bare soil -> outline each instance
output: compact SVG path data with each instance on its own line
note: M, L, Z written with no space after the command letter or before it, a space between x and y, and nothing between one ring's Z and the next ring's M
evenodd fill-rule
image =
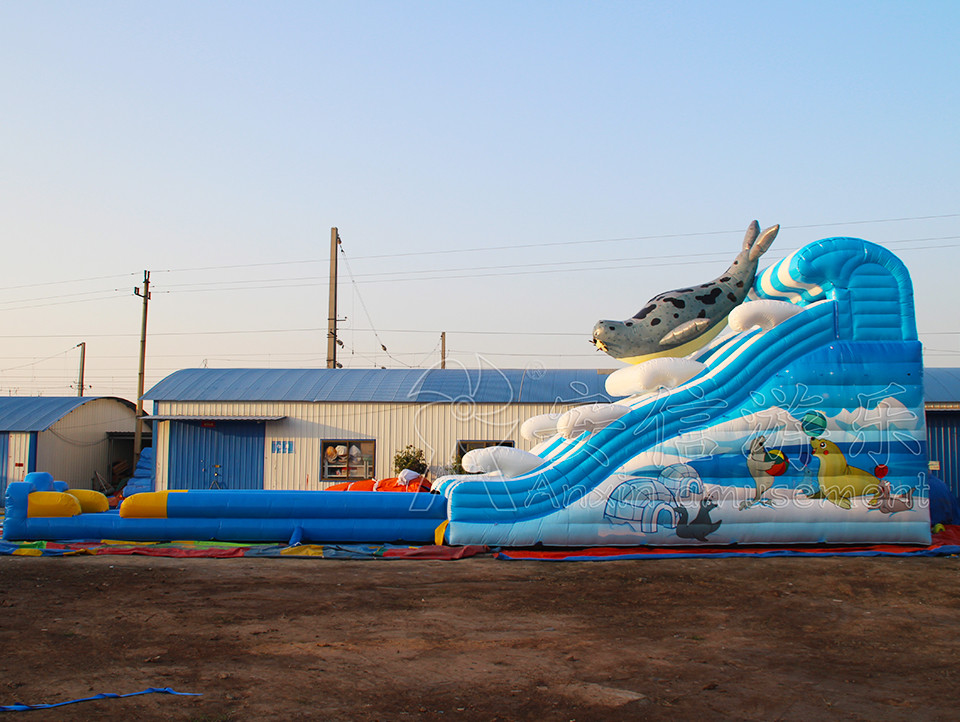
M295 559L182 559L100 556L60 558L0 557L0 704L63 702L103 692L128 693L155 686L203 694L197 697L152 695L81 703L51 710L17 713L32 720L553 720L810 719L899 720L960 718L960 561L956 558L807 558L655 560L594 563L505 562L486 557L455 561L346 561Z

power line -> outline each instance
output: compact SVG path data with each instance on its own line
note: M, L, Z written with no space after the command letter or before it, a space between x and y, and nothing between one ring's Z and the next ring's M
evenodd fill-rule
M135 273L126 273L124 274L119 274L91 277L87 277L80 279L57 281L51 281L28 284L24 284L15 286L9 286L0 288L0 292L56 285L61 285L69 283L80 283L98 280L104 280L116 278L123 278L138 275Z
M120 296L111 294L110 296L103 296L96 298L80 299L76 299L68 301L62 301L47 303L13 306L0 309L0 312L7 311L14 311L57 306L100 301L111 300ZM8 302L0 302L1 303L16 303L13 301ZM29 303L29 301L25 301L22 303Z
M359 256L355 260L385 259L431 255L441 255L522 249L596 244L644 240L662 240L743 233L743 228L734 230L722 230L668 234L641 235L611 238L542 242L538 243L514 243L506 245L460 248L449 248L433 250ZM782 225L780 230L793 229L803 229L930 220L939 220L960 217L960 213L863 220L811 224ZM184 272L294 265L310 263L326 263L329 259L305 259L294 261L285 261L167 269L156 273Z
M0 369L0 373L7 373L12 371L30 367L65 355L76 348L74 345L73 347L44 358L35 360L31 363L24 364L4 369Z
M521 269L515 265L481 266L351 274L354 284L370 283L450 280L558 273L565 271L561 266L577 266L581 272L617 270L621 268L656 267L671 265L693 265L704 262L688 259L727 255L723 251L684 255L682 260L675 254L535 263L525 263ZM215 286L233 286L235 290L266 290L310 287L327 283L327 276L302 276L290 278L262 279L173 284L154 292L167 293L199 293L216 291ZM736 231L710 231L695 233L670 234L512 245L375 255L358 258L361 260L527 248L580 245L631 240L653 240L728 234ZM54 298L62 299L64 295L2 302L0 304L26 303L0 310L22 310L62 305L70 303L103 301L118 297L119 289L105 290L71 294L79 296L101 293L112 294L88 299L77 299L44 304L33 302ZM938 215L784 226L795 229L842 226L953 218L960 214ZM185 271L216 270L295 265L320 262L319 260L308 260L214 266L158 271L169 273ZM74 283L99 279L126 277L133 274L116 274L71 281L46 282L4 288L0 291ZM957 239L959 235L887 241L885 246ZM919 250L953 248L957 243L910 249ZM584 269L584 264L618 264L614 266L595 266ZM501 273L477 273L477 271L497 271L505 269L515 269ZM791 253L794 249L781 249L782 253ZM662 263L647 263L651 261L666 261ZM449 275L464 272L468 275ZM635 265L624 266L625 261ZM423 276L430 273L443 275Z
M728 258L729 252L716 251L703 253L685 254L681 257L675 254L535 263L525 263L520 268L516 264L377 272L350 274L353 285L372 283L397 282L414 282L507 276L538 275L567 272L570 267L576 267L578 272L590 272L653 267L697 265L708 261L689 259ZM212 292L222 290L211 286L233 285L233 290L266 290L280 288L289 289L325 285L328 281L327 276L299 276L301 277L226 281L220 281L202 284L196 283L168 284L167 288L178 290L163 292L190 293ZM959 239L958 235L943 236L889 241L879 245L887 246ZM779 260L802 246L781 248L776 252L765 257L769 260ZM934 246L926 246L906 250L925 250L958 247L960 244L945 244ZM616 264L588 267L584 264ZM504 271L497 273L479 273L486 271ZM443 275L423 276L430 273Z
M375 328L367 306L359 292L356 281L353 277L352 271L344 250L341 243L339 246L341 256L343 257L345 266L348 274L354 287L354 291L358 299L370 325L376 339L384 353L390 358L401 365L408 366L408 365L391 356L386 346L380 337Z

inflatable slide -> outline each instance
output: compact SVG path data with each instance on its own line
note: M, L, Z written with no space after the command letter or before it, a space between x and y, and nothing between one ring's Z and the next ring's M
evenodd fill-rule
M532 452L506 447L473 450L463 457L464 474L437 479L430 493L235 491L142 492L125 500L118 511L108 511L94 493L71 492L41 472L7 486L5 540L62 539L378 542L402 541L501 546L613 546L703 544L890 543L929 544L930 528L921 346L917 339L911 282L905 266L885 248L855 238L831 238L812 243L760 272L757 263L777 235L776 226L761 233L755 222L728 271L712 281L658 295L627 321L600 321L593 331L596 347L629 364L609 375L606 388L616 403L588 405L528 420L520 431L537 442Z
M482 474L443 477L433 487L448 499L447 541L457 544L585 546L589 545L886 542L928 543L930 538L921 346L917 339L911 282L904 264L882 247L854 238L830 238L808 245L750 279L752 287L724 318L714 320L702 308L682 323L694 331L660 335L687 353L698 331L710 342L680 358L661 352L647 330L635 328L651 319L667 325L661 306L689 313L691 301L708 308L734 274L700 286L658 296L621 329L636 338L635 347L612 355L639 363L616 371L608 378L608 393L625 397L613 404L574 409L561 417L527 422L542 441L523 461L513 449L503 468L492 458L475 470ZM724 320L729 325L723 334L709 332ZM611 335L622 327L601 320Z

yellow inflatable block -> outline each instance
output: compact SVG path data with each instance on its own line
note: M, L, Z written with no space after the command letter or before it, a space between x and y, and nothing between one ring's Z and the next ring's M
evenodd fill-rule
M81 505L77 498L67 493L50 491L38 491L28 494L28 503L27 516L31 518L44 517L68 517L77 515L81 513Z
M82 489L71 489L66 492L77 499L80 504L82 514L83 513L103 512L109 510L109 503L107 497L102 493L94 490Z
M124 518L167 518L167 497L170 492L166 491L159 491L155 492L141 492L125 499L120 506L120 516Z

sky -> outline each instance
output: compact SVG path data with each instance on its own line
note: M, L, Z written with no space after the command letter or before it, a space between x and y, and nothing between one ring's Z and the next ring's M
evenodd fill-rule
M441 362L440 334L446 332L447 367L615 368L621 365L588 343L597 319L630 317L656 293L716 278L736 255L749 221L782 227L761 268L819 237L855 236L887 246L906 262L913 278L919 331L928 366L960 366L957 270L960 266L960 4L953 2L572 2L568 1L184 2L0 0L0 395L77 395L81 343L85 344L84 393L136 399L143 299L133 292L150 272L145 388L180 368L325 367L330 228L337 227L342 241L338 273L339 361L346 368L428 368Z

